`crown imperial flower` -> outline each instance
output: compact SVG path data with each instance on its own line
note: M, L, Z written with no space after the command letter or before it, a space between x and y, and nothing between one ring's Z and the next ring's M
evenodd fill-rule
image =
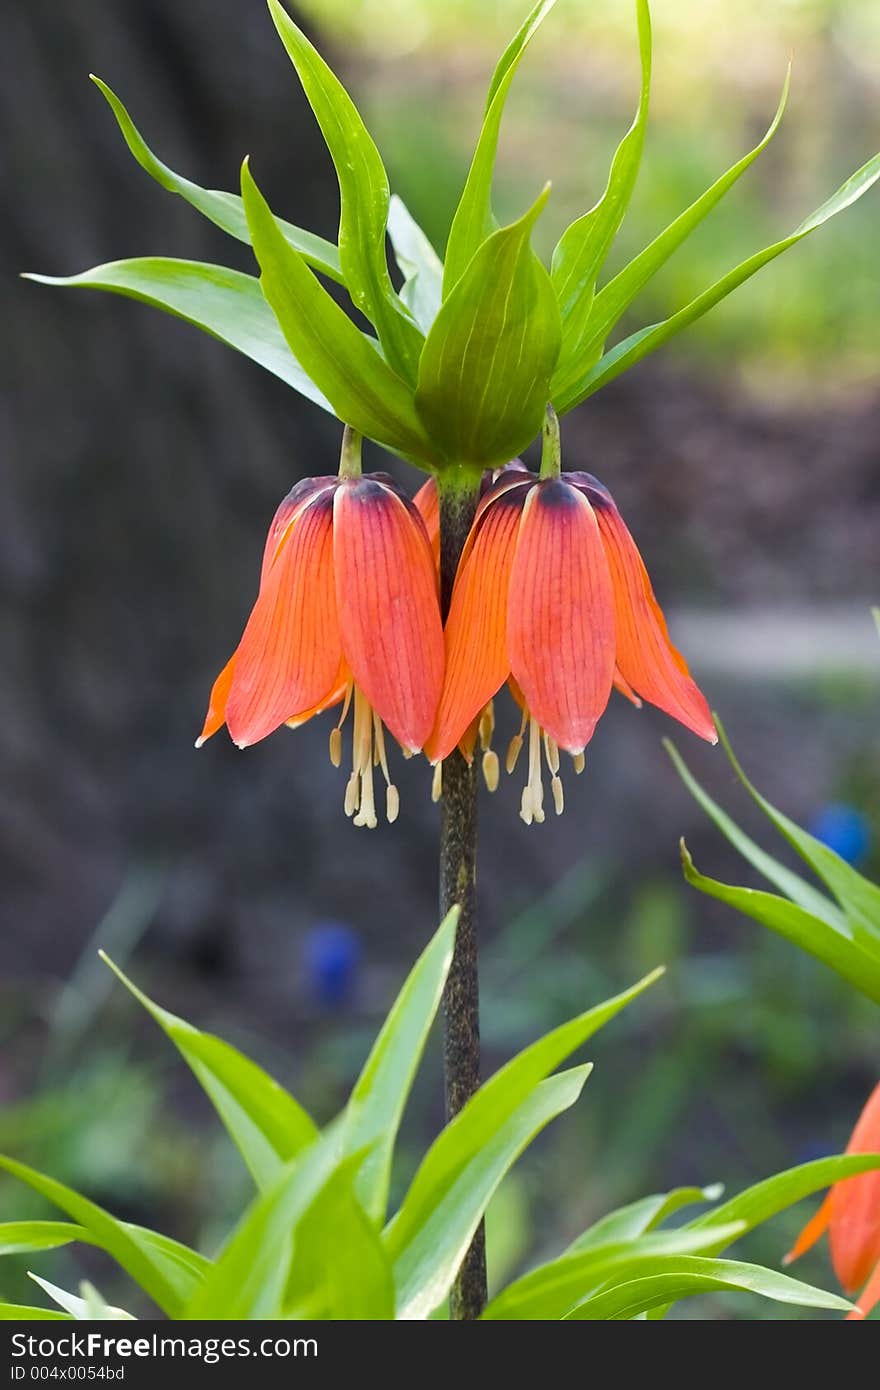
M815 1216L807 1223L784 1262L789 1264L808 1250L828 1231L833 1267L842 1286L849 1294L863 1288L857 1305L846 1317L851 1320L864 1319L880 1299L880 1170L873 1170L844 1179L833 1185ZM853 1130L846 1152L852 1154L880 1152L880 1083L877 1083Z
M446 673L436 723L424 751L436 763L458 746L472 757L477 728L485 735L487 706L506 681L523 712L523 725L508 751L507 768L512 771L528 730L529 768L521 813L526 823L543 820L542 756L548 764L556 813L563 809L558 750L569 752L580 772L584 753L615 685L632 701L648 700L710 742L717 738L707 703L671 640L642 559L609 491L589 473L556 471L551 460L559 448L554 424L541 478L518 467L502 471L483 495L459 565L445 631ZM422 511L428 514L428 499L421 500Z
M234 742L242 749L261 740L284 724L295 727L332 706L343 704L340 720L330 735L330 758L338 767L342 754L342 724L353 706L353 763L345 797L346 812L361 826L377 824L372 770L379 765L385 780L387 819L396 820L399 796L390 778L384 738L385 726L407 755L420 751L432 727L442 684L444 656L435 565L425 527L417 510L387 474L359 475L359 443L346 436L341 475L307 479L297 484L277 509L266 540L259 593L237 649L215 682L198 747L225 723Z

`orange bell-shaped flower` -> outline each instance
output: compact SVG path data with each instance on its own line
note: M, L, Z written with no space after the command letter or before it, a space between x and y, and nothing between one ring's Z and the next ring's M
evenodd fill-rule
M386 781L388 819L395 820L399 801L388 772L383 724L408 755L421 749L433 725L442 684L444 655L435 562L420 514L387 474L362 475L351 462L352 442L347 442L349 464L342 476L307 479L296 485L277 511L266 542L259 593L237 649L215 683L198 747L225 723L234 742L242 748L258 742L285 723L294 727L343 700L342 716L329 741L333 764L341 762L341 727L350 706L354 709L354 766L346 792L346 810L360 825L376 825L372 768L380 766Z
M523 725L508 754L508 770L512 769L528 727L529 775L522 802L522 819L543 821L542 752L548 764L556 810L562 810L562 787L558 777L560 748L573 756L577 770L614 685L637 704L640 697L654 704L709 741L717 741L709 707L671 640L640 554L608 490L590 474L549 470L540 478L520 468L502 471L482 497L458 569L445 631L446 673L436 722L424 751L437 764L457 746L469 757L483 712L506 681L523 711ZM431 498L423 488L419 508L429 517Z
M880 1300L880 1170L872 1170L843 1180L833 1185L819 1210L804 1228L785 1260L788 1264L809 1250L828 1229L833 1267L842 1286L851 1295L864 1285L856 1307L847 1315L847 1319L863 1319ZM851 1154L880 1152L880 1083L877 1084L861 1113L846 1149Z

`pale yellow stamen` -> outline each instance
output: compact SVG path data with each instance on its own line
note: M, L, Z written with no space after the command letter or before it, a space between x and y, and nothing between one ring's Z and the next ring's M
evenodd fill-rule
M560 775L560 753L558 744L546 731L542 730L536 719L525 711L521 731L512 742L507 761L508 771L512 770L523 741L523 732L527 723L529 730L529 754L528 779L522 794L520 815L527 825L544 822L544 791L542 773L542 765L545 760L551 777L550 789L556 815L562 815L564 808L564 790ZM582 772L584 767L584 754L572 755L576 773Z
M509 775L514 771L523 745L523 738L528 718L528 711L523 711L519 733L512 738L508 747L505 762L506 771Z
M374 784L374 768L380 767L386 786L386 815L389 822L396 820L399 813L399 793L390 780L382 722L371 707L365 695L353 683L348 689L339 722L330 735L330 758L335 767L340 765L342 750L342 726L352 701L354 706L352 752L352 771L346 786L344 804L346 816L353 817L354 825L375 828L377 824Z
M482 750L487 752L490 748L495 726L494 711L494 702L490 701L481 713L479 724L479 735Z
M523 791L520 814L526 824L543 823L544 819L543 801L544 793L542 778L541 747L541 730L535 718L529 718L529 771L527 784Z
M442 763L438 762L435 766L433 771L432 788L431 794L432 802L438 803L442 794Z
M583 752L573 755L573 763L575 774L579 775L584 771L585 765L585 756Z
M482 773L486 787L491 792L496 792L499 783L500 769L498 756L491 748L487 748L482 757Z
M329 755L332 765L337 768L341 766L342 752L342 735L340 726L336 726L331 730L329 738Z

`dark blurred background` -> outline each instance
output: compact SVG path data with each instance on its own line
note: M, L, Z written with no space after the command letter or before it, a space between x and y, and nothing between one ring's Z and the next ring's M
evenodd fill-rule
M223 735L193 752L211 683L236 641L252 600L265 531L278 500L301 475L335 469L336 424L251 363L187 326L120 298L47 289L15 279L19 269L62 274L121 257L163 253L253 269L251 254L152 183L133 162L88 71L115 87L160 158L205 185L234 188L245 151L277 212L333 237L338 206L333 171L288 61L260 0L82 0L75 6L20 0L7 11L1 96L4 194L0 529L2 575L0 1145L125 1214L210 1248L223 1234L247 1181L182 1068L95 959L102 944L165 1004L250 1050L324 1120L340 1105L395 988L436 922L434 863L437 821L424 762L397 763L401 821L368 834L342 817L343 774L330 768L322 723L238 753ZM608 1206L681 1182L742 1184L843 1143L878 1070L876 1012L823 968L683 887L677 861L681 833L707 873L752 882L679 784L659 740L671 733L707 786L773 849L718 752L619 701L602 724L560 821L527 830L518 820L519 776L484 801L480 877L487 1070L540 1032L666 960L668 980L595 1042L596 1071L578 1108L554 1126L501 1191L491 1217L496 1276L558 1247ZM597 472L617 494L694 669L762 790L803 823L849 826L848 854L876 874L880 817L879 648L867 608L878 599L880 208L876 192L746 287L663 357L639 367L565 422L566 463ZM795 58L793 101L776 143L636 307L632 328L668 313L749 253L790 230L880 146L880 14L873 0L793 0L784 6L657 0L654 123L621 251L635 251L758 138L773 112L790 50ZM526 8L516 0L312 0L294 10L360 100L398 190L442 250L493 63ZM553 176L544 247L600 194L612 148L632 117L638 73L629 0L562 1L521 68L506 117L497 185L500 212L513 215ZM399 1183L441 1119L436 1047L408 1115ZM37 1265L63 1285L93 1271L105 1295L132 1302L109 1268L75 1250ZM800 1213L752 1238L750 1254L776 1263ZM2 1185L0 1216L29 1210L26 1193ZM0 1294L28 1300L23 1273L10 1265ZM755 1311L717 1299L710 1313L725 1318ZM804 1277L832 1279L821 1253Z

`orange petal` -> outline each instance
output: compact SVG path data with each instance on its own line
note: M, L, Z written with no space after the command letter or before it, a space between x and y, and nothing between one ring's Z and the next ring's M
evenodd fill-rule
M833 1265L842 1286L848 1291L853 1291L863 1284L880 1258L880 1169L842 1180L833 1187L831 1194L830 1244ZM875 1088L860 1116L847 1147L848 1154L880 1151L880 1083Z
M332 532L332 491L321 490L306 503L289 527L268 570L239 646L225 714L231 737L242 748L269 735L297 711L319 704L336 683L342 654L334 586Z
M337 601L344 654L356 682L398 743L414 752L420 750L433 725L442 686L444 658L442 629L437 590L436 567L423 523L414 507L390 485L368 477L341 482L334 499L334 557Z
M226 705L234 673L236 657L234 653L215 681L210 694L209 705L204 724L195 745L198 749L224 725L226 717Z
M818 1241L828 1228L831 1217L831 1192L829 1192L822 1204L800 1233L792 1248L784 1257L784 1264L788 1265L805 1253Z
M439 571L440 549L440 532L439 497L436 479L431 476L413 497L413 504L422 518L432 551L435 563Z
M620 674L638 695L663 710L708 741L717 742L717 735L707 702L691 677L683 658L670 641L664 616L655 598L648 574L634 541L607 490L598 485L584 489L595 510L613 582L617 659Z
M511 580L507 622L510 665L532 716L567 752L580 753L590 739L609 698L615 666L614 615L611 579L595 516L586 496L560 478L542 482L530 492L523 514Z
M456 576L445 631L446 672L436 723L424 751L433 763L447 757L467 733L474 720L507 679L510 669L506 635L509 586L526 489L503 490L484 506L470 533Z
M332 490L339 480L335 477L305 478L297 483L280 504L270 525L264 549L261 571L260 586L262 586L290 526L297 516L319 492Z
M855 1308L846 1315L846 1320L860 1320L865 1318L880 1301L880 1261L878 1263L859 1297Z
M614 688L628 700L637 708L642 708L642 701L635 693L631 687L625 680L618 669L616 667L613 682Z
M288 728L295 729L300 727L311 719L338 704L344 699L351 684L351 675L343 660L333 689L316 704L306 709L293 713L284 722Z

